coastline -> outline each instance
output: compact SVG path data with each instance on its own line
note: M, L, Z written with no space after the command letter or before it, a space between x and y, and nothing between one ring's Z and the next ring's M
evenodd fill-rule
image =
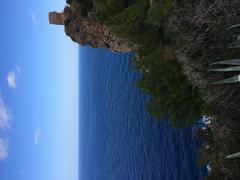
M199 137L203 139L208 148L204 147L200 149L201 152L200 163L206 164L210 164L211 170L208 179L232 179L239 177L238 168L240 163L236 160L226 160L226 156L234 152L238 152L240 148L238 135L239 135L240 124L238 120L240 116L240 109L238 108L240 100L240 89L237 84L228 84L214 85L211 83L231 77L236 73L217 73L208 71L212 68L211 64L217 61L231 59L240 57L240 48L228 48L233 39L231 34L228 30L229 27L240 22L240 2L237 0L227 0L209 1L205 0L197 1L186 0L176 1L170 1L163 4L159 1L148 1L144 0L137 2L121 3L116 6L110 3L106 6L102 6L103 1L96 2L92 1L78 5L76 0L69 1L67 9L73 12L64 22L65 27L74 27L72 34L66 33L71 37L78 36L77 42L84 45L87 44L97 48L107 48L111 50L111 42L114 46L112 50L117 50L113 39L112 32L118 38L119 42L124 39L123 44L119 43L119 47L125 43L135 44L141 44L135 52L139 55L134 60L136 68L142 71L143 75L137 85L152 97L145 107L158 121L164 116L168 117L172 125L179 128L188 127L195 123L204 114L213 118L211 124L203 131L199 131ZM111 34L101 30L103 26L107 26L111 30ZM84 21L82 28L75 28ZM79 22L75 22L76 18L79 18ZM76 37L72 39L76 42ZM121 47L121 52L124 52Z

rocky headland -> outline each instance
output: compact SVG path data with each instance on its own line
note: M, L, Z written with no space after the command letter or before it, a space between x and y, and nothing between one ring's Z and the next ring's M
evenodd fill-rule
M49 13L49 23L57 25L62 25L65 27L65 31L66 35L70 37L73 41L81 45L88 45L97 48L106 48L115 52L127 52L134 51L138 46L134 44L125 39L119 37L114 34L109 27L98 22L94 21L93 15L90 11L87 15L82 15L79 7L77 1L72 1L71 4L67 5L62 12L59 13L54 11Z
M240 87L239 83L214 85L213 86L212 82L224 79L239 74L239 72L222 73L210 72L207 70L215 67L210 65L218 60L235 59L240 59L240 48L228 48L233 39L227 28L235 24L240 24L240 0L179 0L163 1L165 4L157 0L153 1L143 0L135 6L134 5L130 8L140 8L135 12L141 14L138 12L145 8L145 16L144 23L139 23L138 29L142 28L144 32L139 32L136 28L136 34L139 33L139 37L132 38L125 37L113 31L112 26L102 22L96 19L97 8L91 2L91 6L88 11L83 11L79 0L68 0L63 12L59 13L55 12L49 12L49 20L51 24L64 25L66 34L74 41L82 45L89 45L96 48L106 48L115 52L126 52L133 51L138 54L136 61L143 73L143 80L140 85L145 91L152 95L156 94L149 109L157 116L162 114L158 113L159 107L165 105L169 108L171 113L175 113L177 117L182 117L195 107L189 103L195 100L194 105L199 108L187 117L196 117L195 114L205 114L211 117L212 121L210 126L199 132L199 136L205 141L204 145L207 145L207 149L203 147L200 151L200 162L202 165L209 164L212 168L208 178L220 180L223 179L235 179L240 177L239 169L240 165L239 160L227 160L225 157L230 154L240 150L240 140L239 136L240 130ZM184 78L180 80L175 75L179 73L183 74L185 78L191 86L182 86L185 82ZM208 109L201 109L202 98L208 106ZM135 3L126 3L129 1L124 1L127 8ZM201 98L197 97L199 93L195 92L196 88L200 92ZM140 20L136 16L132 22ZM152 60L155 59L161 59L157 63ZM163 100L168 102L168 104L161 104ZM177 64L181 70L177 68L172 64ZM159 99L163 97L170 97L167 99ZM142 61L150 60L146 63ZM151 33L146 34L147 30Z

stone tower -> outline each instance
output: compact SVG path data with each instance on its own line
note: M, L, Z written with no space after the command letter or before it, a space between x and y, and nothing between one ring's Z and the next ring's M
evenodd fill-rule
M138 48L138 46L131 44L128 40L121 38L117 36L112 32L110 28L94 20L94 18L86 16L82 16L80 8L77 3L72 3L78 0L73 0L71 4L65 7L62 13L54 12L49 12L49 20L50 24L60 25L64 26L65 33L75 42L81 45L89 45L96 48L105 48L110 49L115 52L128 52Z
M55 12L49 12L49 20L50 24L60 25L64 25L64 19L65 21L64 14L63 13L59 13L54 11Z

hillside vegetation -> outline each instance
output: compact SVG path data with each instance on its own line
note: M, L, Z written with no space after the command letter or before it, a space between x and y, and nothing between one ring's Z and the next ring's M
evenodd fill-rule
M207 113L208 109L201 93L187 81L186 77L183 75L181 67L176 60L175 54L176 44L167 26L169 16L180 2L173 0L157 0L153 1L143 0L106 0L80 1L82 12L86 12L90 10L94 11L94 16L95 20L110 27L117 35L128 40L133 44L138 44L139 48L136 53L139 55L135 58L135 64L134 66L142 71L142 78L137 82L137 86L139 87L150 96L149 102L146 104L146 108L155 118L157 120L164 118L168 118L174 127L181 127L190 126L195 122L200 119L203 113Z
M130 43L138 45L133 66L142 72L141 79L135 84L150 96L149 100L145 108L158 120L164 118L168 118L173 127L183 127L190 126L197 122L204 115L208 115L212 117L212 124L198 134L205 142L200 151L199 163L203 165L208 164L213 167L207 179L239 179L239 170L240 164L239 160L226 160L226 155L236 152L240 150L239 128L240 124L239 120L240 114L239 103L240 105L240 84L212 85L211 83L234 75L234 73L217 73L209 72L210 64L219 60L231 58L240 58L240 52L239 48L228 48L233 38L227 29L231 25L240 23L240 0L78 0L80 10L82 15L88 17L90 13L92 18L97 22L107 26L120 37L128 40Z

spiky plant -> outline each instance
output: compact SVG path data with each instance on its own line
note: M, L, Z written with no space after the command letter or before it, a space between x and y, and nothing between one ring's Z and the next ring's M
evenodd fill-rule
M240 152L239 152L226 156L227 159L240 158Z
M209 70L207 71L218 72L231 72L235 71L236 72L240 71L240 59L227 59L229 60L224 60L218 61L214 63L210 64L213 65L233 65L232 67L218 68L207 69ZM236 24L234 25L227 28L227 29L230 33L233 38L233 40L231 44L230 42L229 48L240 48L240 24ZM213 82L212 84L216 85L221 84L235 83L240 82L240 74L229 78L218 81Z

